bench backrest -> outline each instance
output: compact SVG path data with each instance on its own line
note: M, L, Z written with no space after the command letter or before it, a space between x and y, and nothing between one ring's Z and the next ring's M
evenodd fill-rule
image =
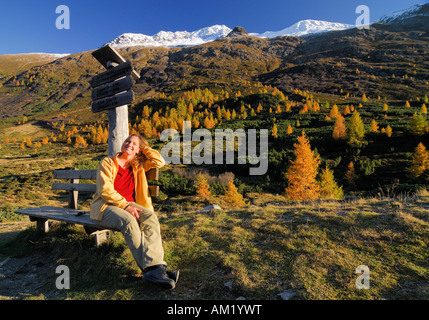
M53 190L64 190L69 191L69 207L77 210L78 195L79 191L84 192L89 192L96 193L96 187L95 183L80 183L80 179L91 180L95 180L96 178L97 170L54 170L54 179L65 179L70 180L70 182L64 183L55 182L51 185ZM159 185L150 185L151 181L157 181L159 178L159 168L153 168L146 172L146 176L149 186L149 196L159 196Z

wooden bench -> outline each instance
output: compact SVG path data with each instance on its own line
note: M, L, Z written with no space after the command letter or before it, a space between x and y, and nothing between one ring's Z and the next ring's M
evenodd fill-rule
M65 190L69 192L69 197L68 206L64 208L48 206L20 209L14 212L18 214L28 215L31 221L35 221L39 231L44 232L49 232L49 220L54 220L71 224L75 224L82 225L88 235L94 235L97 247L107 240L107 232L112 231L120 231L115 229L107 229L101 228L90 219L89 211L83 210L78 210L78 202L79 192L83 192L96 193L96 188L95 181L97 170L54 170L54 179L66 179L71 181L66 183L62 182L55 182L51 185L53 190ZM145 173L149 186L149 196L158 196L159 192L159 186L149 184L153 181L157 181L159 177L159 168L154 168ZM88 183L80 183L80 179L91 180L95 182Z

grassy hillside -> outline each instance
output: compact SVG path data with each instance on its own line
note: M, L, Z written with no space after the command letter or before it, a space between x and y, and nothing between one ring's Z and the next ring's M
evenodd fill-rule
M5 286L5 280L0 280L0 294L3 298L46 299L183 299L222 299L234 300L240 297L249 300L281 300L281 293L289 293L294 300L356 299L385 300L408 299L425 299L429 298L426 240L429 227L428 213L429 199L427 192L411 197L358 199L340 202L334 201L293 204L283 202L280 198L252 194L255 205L238 210L224 210L206 213L195 212L202 205L196 203L192 211L183 208L170 212L158 212L161 222L166 258L171 268L181 270L180 281L174 291L166 292L142 280L140 273L120 234L112 234L107 244L97 249L81 228L55 223L49 234L39 234L32 228L20 233L17 238L0 242L0 255L13 255L2 270L4 274L15 265L28 261L14 277L14 287ZM55 267L65 263L70 269L70 290L55 289ZM356 289L356 267L366 265L370 272L369 289ZM34 281L29 284L27 280L30 270Z
M6 54L0 56L0 74L18 74L29 69L33 67L38 66L44 65L64 56L57 54L33 53L25 53L23 54Z

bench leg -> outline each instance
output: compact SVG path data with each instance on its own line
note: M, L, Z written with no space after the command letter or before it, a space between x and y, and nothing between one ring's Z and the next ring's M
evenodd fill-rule
M36 221L36 226L38 231L43 232L45 233L49 231L49 223L47 219L31 217L30 218L31 221Z
M47 233L49 230L49 223L47 219L39 219L37 222L37 229L41 232Z
M107 241L107 234L108 230L101 230L94 228L86 226L83 227L88 235L94 235L95 237L95 241L98 248L100 246Z
M99 231L94 232L96 245L98 247L100 246L107 241L107 232L109 231L103 230Z

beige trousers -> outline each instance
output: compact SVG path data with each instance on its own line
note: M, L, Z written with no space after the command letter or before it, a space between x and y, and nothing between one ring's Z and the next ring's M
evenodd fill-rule
M130 203L130 205L142 210L139 221L126 211L116 206L108 206L105 210L102 221L95 221L100 227L114 228L119 229L123 235L126 242L138 266L143 270L144 268L160 264L166 264L164 260L164 252L162 244L159 221L155 213L135 203Z

